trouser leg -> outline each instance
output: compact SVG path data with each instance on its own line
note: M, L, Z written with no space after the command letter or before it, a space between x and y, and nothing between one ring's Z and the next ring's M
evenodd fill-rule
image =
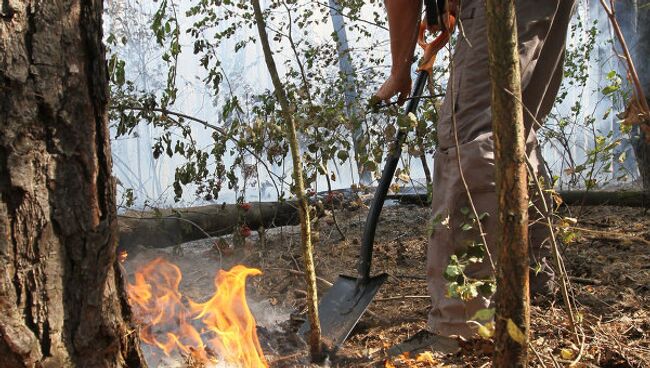
M458 160L460 156L461 167L472 169L463 171L475 208L481 219L486 241L491 253L495 254L497 216L497 203L493 172L494 160L492 134L488 133L460 146L461 153L459 157L455 148L438 151L435 156L434 173L433 212L430 242L427 252L427 275L429 290L432 300L432 307L429 314L429 327L433 332L445 335L457 335L468 337L472 335L472 330L466 322L479 310L488 307L490 303L490 296L481 294L467 300L462 300L456 297L449 297L451 282L443 276L452 256L459 256L468 251L475 251L483 242L479 234L478 224L472 219L471 204L458 169ZM485 262L474 264L464 270L465 276L475 279L485 279L491 277L492 271L484 253Z
M575 7L575 1L569 0L564 0L559 2L547 35L529 79L523 90L522 97L525 107L524 111L525 123L528 132L526 144L531 172L535 177L530 180L537 180L542 189L550 188L551 180L547 172L538 142L536 133L553 106L562 81L565 50L566 31ZM530 281L531 294L547 294L552 291L554 275L551 259L550 230L547 220L555 204L549 192L541 193L536 185L532 185L530 193L531 201L535 206L531 208L530 215L531 224L529 228L532 271Z
M468 223L467 215L470 203L458 169L457 142L460 152L460 164L478 214L489 213L482 221L489 252L496 256L497 214L497 199L495 190L493 145L490 108L490 83L488 76L485 12L481 1L464 1L465 8L460 16L462 29L466 39L460 39L453 59L453 74L448 86L447 97L443 105L438 128L439 148L434 161L433 214L432 234L427 252L427 279L433 305L429 315L429 326L432 332L448 335L454 334L469 337L473 331L466 322L477 311L490 305L490 295L480 295L467 301L447 297L449 282L443 275L452 255L462 253L481 240L475 225L470 229L464 225ZM517 1L520 58L522 73L522 91L524 101L537 101L529 107L536 119L526 119L525 124L528 129L527 149L533 173L544 176L543 162L532 121L541 118L550 108L547 103L554 99L561 76L561 64L564 41L559 36L566 33L569 17L559 16L558 11L566 11L564 1ZM548 234L548 228L541 224L530 227L531 258L546 264L548 249L544 242ZM471 265L465 270L466 276L478 279L492 276L492 269L487 261ZM545 285L552 276L550 272L533 275L532 286ZM452 122L452 108L457 126L455 131ZM550 71L546 79L539 76ZM546 41L561 42L559 46ZM531 218L540 217L532 213Z

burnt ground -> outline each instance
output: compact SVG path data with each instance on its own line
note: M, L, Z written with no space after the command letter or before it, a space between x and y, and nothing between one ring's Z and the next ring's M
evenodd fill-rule
M650 214L641 208L600 207L565 207L559 215L579 219L570 229L574 241L562 248L578 308L583 344L573 344L560 297L532 307L531 318L532 335L531 366L550 367L566 366L579 355L578 367L650 367ZM398 205L385 208L377 232L373 267L374 273L387 272L390 276L345 344L329 361L329 366L342 367L408 366L417 367L438 366L489 367L493 347L491 341L478 339L460 343L460 351L448 354L432 351L427 360L418 362L416 354L386 360L383 354L389 347L406 339L424 328L429 305L424 274L428 208L415 205ZM252 310L258 322L260 339L272 367L308 366L307 350L294 333L305 318L305 284L298 226L268 230L261 240L255 232L244 244L233 248L231 239L199 241L185 244L179 249L142 249L131 251L125 266L130 275L140 265L162 255L183 269L184 280L180 287L186 295L198 300L205 299L213 292L212 279L218 267L228 268L239 263L263 270L263 275L249 280L247 288ZM338 232L331 215L319 219L315 256L319 281L319 293L324 292L340 273L355 274L360 238L367 210L364 206L335 210L335 218L345 238Z

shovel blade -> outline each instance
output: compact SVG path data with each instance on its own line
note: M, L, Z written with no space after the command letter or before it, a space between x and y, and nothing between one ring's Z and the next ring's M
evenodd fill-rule
M331 352L337 349L347 338L388 276L384 273L377 276L370 278L366 284L357 287L357 278L343 275L340 275L334 284L321 299L319 305L319 316L321 327L322 341ZM304 336L310 331L310 324L307 320L298 332Z

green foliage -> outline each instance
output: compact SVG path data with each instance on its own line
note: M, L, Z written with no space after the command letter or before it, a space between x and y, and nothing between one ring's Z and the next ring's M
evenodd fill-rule
M624 143L630 139L630 128L622 124L619 117L614 113L623 111L630 96L630 86L619 73L616 64L612 64L611 39L604 47L601 43L604 35L600 33L598 21L586 21L584 12L578 11L575 19L571 26L564 67L564 79L555 103L554 109L538 133L543 144L549 147L554 151L560 162L549 162L559 170L554 176L565 189L580 188L591 190L612 183L628 181L631 176L629 165L624 164L627 157ZM593 86L594 75L605 65L611 65L612 69L600 78L600 82ZM586 96L591 96L592 102L588 105L589 100ZM605 49L608 53L602 54Z
M260 170L265 171L281 200L287 197L286 190L292 188L289 178L272 170L287 166L288 144L283 120L273 91L242 91L238 78L224 67L225 58L242 55L256 43L252 10L247 0L198 0L180 11L181 1L161 0L152 14L144 14L133 8L116 9L127 2L111 1L111 25L106 41L112 51L108 62L111 84L111 103L110 118L118 138L135 135L137 125L148 124L156 129L151 155L157 159L167 156L180 159L171 188L177 201L190 186L205 200L216 200L223 188L233 189L240 200L251 186L260 185ZM374 112L366 103L387 72L385 20L382 1L338 0L346 20L356 73L351 76L342 75L338 69L337 35L324 40L314 37L313 30L328 23L330 9L324 1L307 6L294 0L270 0L265 11L277 63L281 66L304 154L306 187L313 187L319 175L329 175L333 182L337 177L328 168L356 160L364 169L376 174L398 129L411 133L403 149L410 158L432 153L437 145L437 125L442 98L426 98L416 116L402 117L396 105ZM629 86L616 70L609 71L593 92L587 85L593 65L603 61L597 56L598 24L579 17L572 23L564 70L564 80L555 104L566 108L555 110L539 130L541 140L555 149L561 160L558 171L552 176L569 187L596 188L611 179L624 180L629 176L622 164L627 155L619 148L630 132L629 127L621 125L620 131L600 131L598 127L621 111L629 97ZM476 241L468 243L462 253L452 256L445 272L449 296L465 300L495 292L494 278L475 279L467 275L467 267L485 260L485 245ZM200 81L219 112L208 121L192 117L178 107L179 90L177 78L179 56L193 53L204 74ZM436 65L429 95L444 93L448 70ZM468 209L461 209L465 221L459 228L468 234L476 234L478 224L487 214L475 218ZM588 110L580 96L596 92L604 98L598 103L608 105L597 113ZM406 160L396 176L396 188L410 181L410 160ZM579 236L567 226L559 231L560 238L567 244ZM361 96L354 106L347 105L344 96L352 87ZM210 144L201 146L195 140L197 131L211 136ZM135 201L133 188L125 188L124 201L128 207ZM436 225L448 226L449 218L432 219L429 230L432 234ZM361 129L361 143L355 150L350 137ZM574 137L586 137L588 141L576 146ZM449 55L442 54L440 65L448 65ZM370 12L374 19L362 19Z
M181 11L182 2L163 0L147 21L138 24L149 26L136 34L117 31L138 28L128 20L116 17L108 40L112 50L109 66L111 74L111 116L118 138L133 134L138 124L151 124L157 133L152 149L153 157L180 157L182 162L176 169L173 191L178 201L189 184L204 199L216 199L223 188L235 189L240 197L250 185L259 185L256 169L251 171L250 162L266 171L281 198L285 197L287 177L273 173L273 166L284 167L288 151L284 125L272 90L243 94L224 68L224 61L244 52L256 42L252 9L248 1L196 1ZM321 167L338 166L353 158L366 170L377 174L392 138L390 118L398 115L396 108L374 113L366 110L365 100L385 77L386 52L366 52L379 48L385 40L375 37L385 26L382 2L339 0L340 12L345 16L347 33L353 36L350 43L356 72L352 77L352 87L348 83L350 77L339 73L336 33L328 41L313 37L312 29L326 25L330 16L330 8L325 2L306 7L293 0L274 0L267 4L265 16L275 48L275 57L283 67L285 87L292 106L304 154L306 187L313 186L319 175L325 175ZM188 47L205 73L201 82L220 110L218 116L206 121L189 116L175 106L179 92L177 77L179 57ZM155 64L162 68L167 77L155 91L144 90L138 81L129 78L127 61L135 57L122 54L126 45L148 39L155 43L159 59ZM433 151L436 130L431 119L437 117L436 101L428 100L423 105L422 119L407 118L397 122L401 129L417 133L417 138L408 140L405 152L415 156ZM211 130L213 142L207 147L200 146L192 136L202 127ZM362 96L354 106L347 105L344 97L351 87ZM362 132L360 144L354 147L350 138L357 130ZM374 20L362 19L363 9L373 9ZM179 12L184 12L183 25L179 22ZM445 86L436 85L433 89L439 93ZM438 68L435 72L442 77L445 71ZM184 33L191 41L180 41Z
M459 298L463 300L470 300L480 295L489 296L495 292L496 284L493 276L478 279L467 274L467 268L479 263L488 262L485 245L479 241L470 240L480 238L478 231L477 222L483 220L490 215L486 213L479 214L478 221L469 208L464 207L459 210L466 220L458 225L463 232L467 232L467 245L460 253L452 255L449 263L444 272L445 279L449 281L447 293L449 297Z

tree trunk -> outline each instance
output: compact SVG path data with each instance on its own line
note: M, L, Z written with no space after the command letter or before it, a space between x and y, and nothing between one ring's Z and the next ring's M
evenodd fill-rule
M264 54L266 64L274 86L276 96L281 107L282 116L285 121L289 135L289 141L293 164L294 193L298 200L300 217L303 254L305 265L305 274L308 296L307 301L309 320L311 327L309 341L311 357L315 361L321 361L322 355L321 330L318 309L316 275L311 237L309 206L305 193L302 162L298 142L295 123L285 89L280 80L276 65L272 55L265 23L260 5L258 0L252 0L257 27Z
M614 12L614 17L620 25L620 29L628 47L631 60L638 74L639 86L647 97L650 93L650 67L646 61L650 55L650 7L641 5L637 0L624 0L615 3L616 9L609 9ZM635 126L631 134L631 142L639 171L640 180L645 192L650 192L650 142L646 127L645 131ZM640 121L633 116L640 116L637 104L628 103L628 111L626 111L626 120L631 117L637 124L650 124L648 121ZM650 105L649 100L646 105Z
M127 302L121 272L115 256L117 223L114 182L110 174L111 160L107 120L108 80L102 36L102 0L10 1L0 4L0 171L0 352L1 367L139 367L145 365L139 347L138 335L130 321L131 315Z
M360 184L365 185L372 185L372 171L367 169L361 161L361 157L367 157L368 153L364 139L364 130L359 118L358 110L359 96L355 86L355 72L351 57L345 25L345 19L341 12L342 7L339 4L339 0L329 0L330 15L335 33L336 33L337 51L339 58L339 67L341 74L345 80L345 90L344 94L347 114L349 119L353 121L352 138Z
M158 248L171 246L186 242L209 237L230 234L239 226L246 225L252 230L257 230L261 227L267 228L299 224L299 211L297 202L272 202L268 203L252 203L250 209L244 211L238 204L222 205L213 205L175 209L165 209L147 212L130 212L119 218L119 241L120 249L128 249L136 245ZM322 207L313 215L320 216L324 214Z
M575 206L616 206L639 207L650 208L650 195L648 192L640 191L562 191L558 192L563 204Z
M641 85L646 95L646 99L650 94L650 67L648 64L648 57L650 57L650 8L647 3L643 7L635 0L636 12L636 23L635 21L637 36L636 41L631 47L630 51L638 72ZM647 130L644 131L636 126L633 134L632 145L634 150L642 185L645 192L650 194L650 138ZM650 124L647 120L644 124Z
M646 193L650 193L650 141L647 133L637 127L633 127L633 138L631 143L634 151L639 171L641 182L643 189ZM650 124L650 122L646 122L646 124Z
M523 115L523 109L521 103L521 84L517 46L517 32L514 0L487 0L488 44L492 96L491 107L495 146L496 184L499 204L498 216L499 230L496 305L496 325L494 363L494 367L526 367L528 359L527 346L529 328L528 227L528 196Z
M561 197L562 204L572 206L613 206L636 207L650 208L650 193L643 191L560 191L556 193ZM427 206L431 204L427 193L399 193L387 195L387 199L399 200L403 204L413 204L423 206Z

